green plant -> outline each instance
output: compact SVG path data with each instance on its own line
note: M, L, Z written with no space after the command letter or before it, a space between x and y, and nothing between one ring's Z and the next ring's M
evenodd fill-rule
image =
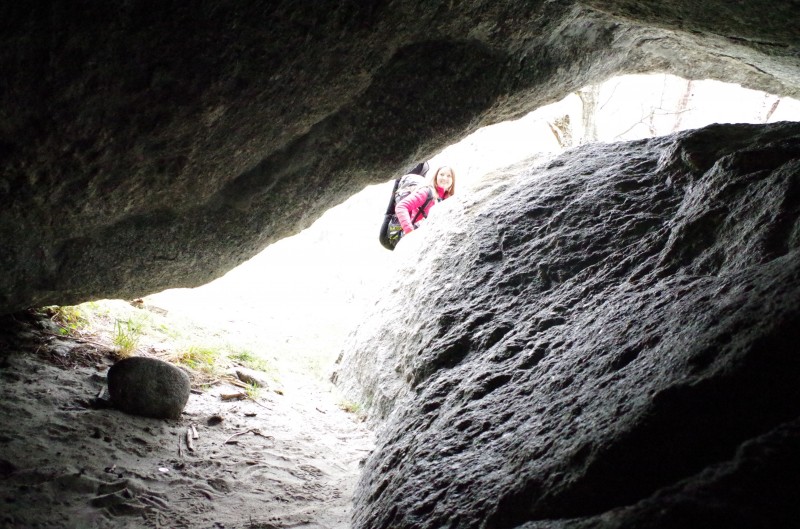
M344 399L338 402L338 406L344 411L356 415L360 415L362 410L359 403Z
M174 340L180 338L181 334L179 330L175 329L164 323L160 323L155 326L156 330L166 336Z
M261 393L262 388L258 385L253 383L249 383L245 389L245 391L248 397L253 400L258 400Z
M229 359L238 363L245 367L256 370L266 372L272 372L274 369L267 360L258 356L247 350L236 351L228 355Z
M57 324L59 328L59 333L63 335L71 335L84 328L88 323L86 316L78 306L54 306L46 308L50 316L51 320Z
M191 346L178 356L177 361L185 365L191 369L200 370L209 373L213 373L217 371L217 363L221 355L220 350L208 347Z
M126 357L131 355L136 349L142 331L140 323L131 319L123 320L116 319L115 322L113 342L118 348L120 356Z

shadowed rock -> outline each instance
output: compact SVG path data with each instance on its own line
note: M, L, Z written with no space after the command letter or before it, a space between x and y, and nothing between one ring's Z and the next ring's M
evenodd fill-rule
M800 123L767 126L715 126L663 138L611 145L587 145L565 154L542 168L516 166L504 191L484 203L466 204L455 233L442 229L434 217L412 246L400 247L396 290L377 304L375 318L354 333L340 368L341 385L387 420L358 490L355 528L450 528L641 527L778 527L793 523L800 511L787 490L796 490L800 410L798 341L800 333Z
M91 3L76 9L64 2L34 4L7 1L0 9L0 69L6 73L0 96L0 201L0 313L49 304L66 304L104 297L128 299L170 287L196 286L221 275L276 240L309 226L320 214L369 184L381 181L479 127L513 117L560 98L586 84L624 73L664 71L690 78L716 78L788 96L800 96L800 50L796 2L589 1L533 2L526 0L426 3L396 2L375 4L352 0L343 2L145 3Z
M138 357L131 357L118 362L110 368L107 376L109 393L114 407L129 414L165 419L178 419L189 398L191 386L189 377L184 371L166 362L154 358Z
M366 465L354 519L358 528L708 527L788 527L796 524L797 459L799 286L797 125L715 127L671 137L620 145L582 147L541 170L520 165L505 182L466 203L463 212L447 202L438 207L462 221L451 237L409 237L396 252L400 267L433 271L394 292L406 310L399 319L369 323L360 334L384 328L374 344L352 346L350 387L364 396L377 416L389 416L380 446ZM220 275L272 242L305 228L325 210L483 125L514 117L616 74L655 71L727 81L781 95L800 97L800 38L797 2L653 0L398 2L198 2L179 3L97 2L89 4L5 2L0 9L0 202L0 312L105 297L134 297L170 287L195 286ZM373 350L375 361L354 358Z

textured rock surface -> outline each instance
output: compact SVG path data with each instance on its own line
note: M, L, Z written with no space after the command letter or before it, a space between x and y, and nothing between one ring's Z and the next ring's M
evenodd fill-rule
M271 242L309 225L316 217L368 183L378 182L479 126L505 119L558 99L585 84L623 72L666 71L692 78L716 78L795 97L800 96L800 36L796 30L797 2L586 1L534 2L528 0L443 2L221 2L208 0L189 3L89 3L78 9L65 2L36 3L6 2L0 9L0 69L5 72L0 97L0 243L0 313L50 303L66 304L97 297L132 297L169 287L199 285L236 265Z
M107 376L109 393L114 406L124 412L153 418L178 419L189 398L191 387L189 376L179 368L158 359L143 357L131 357L118 362L110 368Z
M347 384L361 386L378 414L394 408L380 434L378 448L369 459L357 495L355 528L399 528L782 527L794 525L800 513L793 494L800 486L800 385L800 176L800 123L769 126L714 126L668 137L623 144L585 146L567 153L541 169L524 170L493 200L451 208L461 228L449 236L437 220L400 245L401 270L421 251L424 275L409 273L393 294L377 305L388 339L379 338L379 326L366 326L357 333L343 364L362 368Z

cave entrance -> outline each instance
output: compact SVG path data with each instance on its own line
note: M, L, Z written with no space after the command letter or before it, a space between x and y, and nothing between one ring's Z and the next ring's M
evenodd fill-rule
M377 234L392 183L371 186L324 214L314 225L297 235L273 244L256 257L208 285L194 289L172 290L146 297L146 303L204 322L244 341L244 347L260 352L283 371L304 373L324 382L349 332L364 319L390 267L392 255L378 244ZM666 74L620 76L582 89L553 104L533 111L519 120L501 123L481 129L430 158L431 167L447 164L456 168L459 193L468 193L487 173L532 157L534 162L546 160L569 148L592 141L615 142L658 136L715 123L736 122L761 123L800 119L800 101L711 80L689 80Z
M277 242L245 264L204 287L168 291L148 296L133 306L125 300L86 304L86 311L105 321L117 347L130 347L137 354L168 357L193 368L207 378L180 423L142 422L117 413L91 413L72 405L103 383L103 378L89 368L58 371L38 364L11 383L24 381L25 386L5 410L7 417L26 417L16 427L0 466L5 476L13 475L22 454L35 470L19 484L37 483L34 493L14 498L16 510L41 511L41 503L109 508L123 515L139 513L157 527L168 512L171 526L234 526L250 515L250 527L301 526L313 520L327 527L348 527L353 487L371 447L371 433L357 420L359 405L337 394L326 378L349 333L365 319L395 256L381 247L376 236L392 183L371 186L324 214L313 226L294 237ZM489 172L524 159L529 166L585 142L631 140L724 121L765 122L800 119L800 102L710 81L690 81L663 75L623 77L580 90L556 104L535 111L520 120L487 127L431 158L431 165L449 164L457 168L459 193L469 194ZM261 396L249 394L253 387L240 382L233 390L207 390L226 373L215 371L215 363L228 359L260 369L269 377ZM191 454L177 452L189 424L198 426L200 436ZM65 306L58 317L68 327L73 315ZM231 401L223 399L234 390L245 397ZM93 511L80 511L89 527ZM87 503L85 491L97 494Z
M231 360L269 371L278 387L281 379L309 380L329 388L339 407L358 414L359 405L336 394L328 379L349 333L369 316L369 309L386 282L394 255L378 244L378 230L391 188L392 181L368 187L327 212L303 233L280 241L226 275L200 288L170 290L145 297L137 306L170 319L166 324L127 314L128 302L110 302L105 305L89 304L88 311L101 315L117 346L154 354L215 373L214 362ZM457 174L457 195L469 195L488 173L521 161L531 166L546 161L564 150L592 141L613 142L657 136L715 123L732 122L766 123L784 120L800 121L800 101L710 80L689 80L665 74L617 76L599 85L587 86L556 103L538 109L517 120L484 127L429 159L431 167L453 165ZM143 328L160 332L157 342L139 338Z

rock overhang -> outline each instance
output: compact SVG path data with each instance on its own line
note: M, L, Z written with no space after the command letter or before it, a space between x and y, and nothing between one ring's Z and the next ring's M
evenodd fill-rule
M382 181L412 160L426 156L477 127L519 115L588 83L626 72L667 71L689 77L711 77L794 97L800 95L800 39L792 23L797 6L793 2L703 3L680 2L465 2L429 5L399 2L389 4L256 2L241 5L201 2L191 5L100 4L73 11L62 5L3 7L3 70L13 72L0 96L4 111L0 132L0 151L3 155L1 231L3 243L0 311L7 312L38 304L70 303L98 297L130 297L169 287L197 285L216 277L276 240L308 226L316 217L366 184Z

